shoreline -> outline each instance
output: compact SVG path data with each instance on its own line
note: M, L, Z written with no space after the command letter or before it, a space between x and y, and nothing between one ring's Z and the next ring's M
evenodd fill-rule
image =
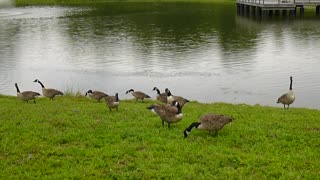
M275 105L261 104L256 103L238 102L233 103L233 102L218 101L212 102L203 102L198 100L190 99L191 104L192 103L195 103L203 105L225 104L230 105L235 105L235 106L239 105L241 106L242 105L255 107L266 108L270 108L283 109L283 106L284 105L275 103ZM66 92L64 96L58 98L68 98L85 99L89 99L91 98L87 97L79 92L77 93L70 93ZM293 103L290 107L290 109L300 109L311 110L320 111L320 109L315 107L308 107L294 106L294 104ZM10 99L17 98L17 96L15 95L10 95L0 94L0 98L6 98ZM128 98L120 97L121 101L130 102L135 100L131 97ZM160 103L157 100L152 97L152 98L147 100L146 102ZM41 95L40 97L37 97L37 99L47 99L47 98ZM17 99L17 101L22 101L18 99Z

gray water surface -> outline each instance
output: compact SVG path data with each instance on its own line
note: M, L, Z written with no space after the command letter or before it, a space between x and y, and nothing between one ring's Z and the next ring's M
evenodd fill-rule
M80 91L84 94L88 89L104 91L109 94L119 93L121 99L127 99L132 97L124 92L131 88L145 92L154 98L156 93L151 90L155 85L162 91L168 87L174 94L202 102L221 102L257 104L283 107L275 102L279 96L288 91L289 85L289 77L293 76L293 89L296 95L296 101L292 106L297 107L320 108L320 84L319 80L320 74L320 18L271 19L258 20L236 15L235 5L218 4L174 3L154 4L136 4L129 6L122 5L83 7L32 7L0 9L0 94L16 95L14 84L16 81L22 91L29 90L42 92L40 85L31 81L37 78L46 86L64 91Z

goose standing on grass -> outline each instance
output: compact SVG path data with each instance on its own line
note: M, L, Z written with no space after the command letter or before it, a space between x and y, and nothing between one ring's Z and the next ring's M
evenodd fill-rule
M105 98L106 102L106 106L108 107L111 112L115 107L118 112L119 101L120 102L118 95L118 93L116 93L115 96L106 96Z
M155 88L154 86L153 91L157 91L157 98L156 96L157 100L158 100L164 103L167 103L167 95L164 91L164 93L160 93L160 91L156 86Z
M20 91L16 82L15 85L17 92L17 96L20 100L25 101L28 103L28 101L33 99L34 101L35 104L36 102L35 100L36 96L40 96L40 94L36 92L31 91L27 91L21 92Z
M215 131L215 135L217 135L217 132L221 129L227 124L233 121L233 119L234 118L223 115L211 114L205 114L200 117L200 122L193 122L184 132L184 138L185 138L190 134L192 129L195 127L196 129L205 130L209 131L209 135L212 131Z
M129 89L131 90L126 91L126 94L130 93L131 91L131 93L136 99L137 102L139 98L141 100L142 100L143 102L144 98L152 98L150 96L140 91L134 91L133 89Z
M62 92L55 89L49 88L45 88L45 87L42 82L37 79L32 82L37 82L41 85L42 89L42 94L46 97L47 97L51 100L53 100L56 95L63 95L63 93Z
M177 101L173 101L172 104L172 105L165 104L159 105L156 104L152 105L146 109L152 110L151 111L156 114L160 117L162 121L162 125L164 126L164 122L167 122L168 124L168 128L169 128L171 123L176 123L182 120L183 116L182 112L182 108Z
M290 79L290 83L289 92L279 97L277 103L282 103L284 105L284 109L286 109L285 105L287 105L287 109L289 109L289 105L293 103L295 99L295 97L292 89L292 85L293 79L291 75Z
M100 102L101 99L108 96L108 95L102 92L98 91L96 91L88 90L85 95L85 96L89 95L89 97L91 97L93 99L97 100L97 102Z
M172 95L170 90L167 88L166 87L165 92L167 95L167 102L168 104L172 104L173 101L178 101L180 106L182 107L188 102L190 101L180 96L176 96Z

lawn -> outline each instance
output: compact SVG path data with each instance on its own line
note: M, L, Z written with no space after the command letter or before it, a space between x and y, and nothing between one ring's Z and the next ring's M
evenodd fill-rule
M297 108L283 111L281 104L277 107L253 106L242 104L234 104L218 103L206 104L195 102L190 102L182 109L184 116L182 121L169 127L162 126L160 118L145 108L150 105L158 102L150 100L145 102L137 102L133 100L122 100L118 111L109 112L104 102L98 103L90 98L69 96L57 97L53 102L46 98L38 98L36 104L23 102L12 96L0 96L0 179L53 178L51 179L90 178L146 179L155 178L190 179L235 179L279 179L312 179L320 177L320 140L320 112L316 110ZM234 116L234 121L223 128L216 137L207 132L194 129L185 140L182 131L202 115L209 112L230 115Z

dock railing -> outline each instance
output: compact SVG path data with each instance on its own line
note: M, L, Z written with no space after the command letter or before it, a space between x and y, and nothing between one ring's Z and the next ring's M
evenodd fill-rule
M315 5L320 5L320 0L237 0L237 2L247 4L263 4L261 5L268 4L274 4L272 5L281 4L299 4L299 5L303 4L308 5L306 4Z

